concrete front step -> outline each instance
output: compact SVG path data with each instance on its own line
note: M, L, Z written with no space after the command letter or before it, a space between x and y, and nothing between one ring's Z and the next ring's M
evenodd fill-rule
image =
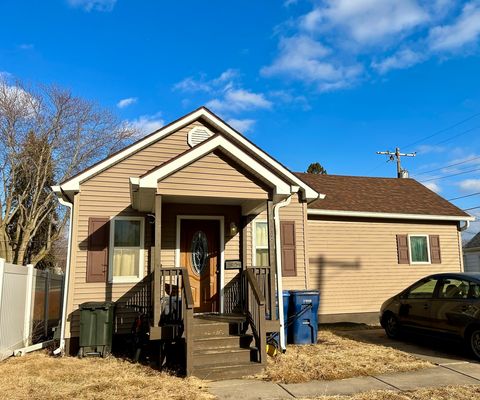
M255 362L249 362L245 363L242 363L226 365L203 365L194 367L192 375L201 379L214 380L231 379L240 378L257 374L263 370L263 365ZM241 394L239 394L239 398L241 398Z

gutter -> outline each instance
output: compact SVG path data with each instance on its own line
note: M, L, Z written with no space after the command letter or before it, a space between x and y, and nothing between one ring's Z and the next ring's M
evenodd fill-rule
M464 222L474 221L476 217L470 216L448 216L436 215L414 214L390 213L375 212L353 211L336 210L314 209L307 210L308 215L334 216L343 217L375 218L388 219L396 219L419 220L427 220L450 221L466 221Z
M288 198L274 205L274 215L275 237L276 263L277 289L278 307L280 330L279 334L280 338L280 346L283 351L287 350L286 349L286 341L284 328L285 322L285 318L283 310L283 298L282 265L281 252L280 229L280 221L279 214L280 208L282 208L289 205L291 201L291 195Z
M67 250L66 271L65 269L64 282L63 294L62 307L62 312L60 332L60 340L59 347L52 352L56 355L64 355L65 351L65 332L67 313L67 304L69 284L70 273L71 263L72 245L73 227L73 203L66 201L62 198L64 196L58 196L59 203L69 208L70 220L69 232ZM62 190L57 186L52 187L53 191L57 193Z

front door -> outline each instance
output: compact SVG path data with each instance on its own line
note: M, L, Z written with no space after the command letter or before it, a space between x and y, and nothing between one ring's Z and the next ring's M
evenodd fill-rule
M181 249L180 266L187 268L189 275L194 303L194 312L213 312L218 310L217 280L217 276L220 254L219 244L220 226L219 220L190 220L186 219L181 221Z

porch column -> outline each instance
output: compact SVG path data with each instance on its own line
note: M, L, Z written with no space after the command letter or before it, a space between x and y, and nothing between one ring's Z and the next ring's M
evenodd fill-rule
M155 238L154 261L154 288L153 295L154 311L153 322L154 326L158 326L160 321L161 305L160 301L161 283L161 276L158 272L161 267L161 218L162 200L161 195L157 194L155 196Z
M276 262L276 247L275 232L274 211L273 200L267 200L268 241L269 256L270 276L270 299L265 299L270 302L270 306L271 318L275 320L275 292ZM280 296L283 294L279 293L278 295Z

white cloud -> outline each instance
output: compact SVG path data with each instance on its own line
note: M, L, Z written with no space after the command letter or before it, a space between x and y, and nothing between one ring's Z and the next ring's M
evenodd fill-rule
M138 100L138 98L136 97L130 97L128 98L122 99L117 103L117 107L121 109L125 108L131 105L136 103Z
M423 185L425 186L429 189L436 193L440 193L441 192L441 188L438 183L434 182L428 182Z
M210 93L214 92L218 90L225 90L229 88L233 87L240 74L237 70L233 69L228 69L223 72L216 78L209 80L206 79L204 75L202 75L197 79L193 77L188 77L177 83L173 87L173 89L179 91L188 93L201 92Z
M128 121L128 124L138 131L139 135L142 136L153 132L159 129L165 125L165 121L164 121L160 112L150 115L143 115L133 120Z
M96 11L105 12L109 12L113 10L117 1L118 0L67 0L69 4L73 7L77 8L81 8L87 12Z
M460 181L458 185L462 191L467 192L476 191L480 191L480 179L474 179L470 178L472 179L467 179Z
M451 24L433 27L430 31L428 38L430 48L434 51L457 51L465 46L476 42L480 34L480 2L476 1L472 1L464 6L461 14L455 22Z
M234 112L234 113L259 109L268 109L272 108L272 103L265 98L264 94L260 93L256 93L242 89L227 89L222 99L216 98L208 102L206 106L218 112Z
M428 21L429 17L427 12L414 0L365 0L361 1L341 0L328 0L304 16L301 22L301 26L304 30L312 32L326 32L334 28L338 28L347 33L349 38L359 43L375 43L384 41L389 36L400 34Z
M403 49L379 62L372 62L371 66L381 74L384 74L393 69L403 69L408 68L418 63L422 62L424 58L423 54L415 52L409 49Z
M269 66L262 68L261 73L265 76L272 76L281 75L286 76L292 79L300 79L307 82L312 82L316 83L319 90L323 91L350 86L362 71L362 67L358 64L345 66L340 63L336 65L327 58L333 51L307 35L298 35L290 37L281 39L279 45L280 53L276 60Z
M256 121L252 119L237 119L231 118L226 121L226 122L238 131L242 133L244 133L249 132L252 128Z
M261 69L262 75L268 77L282 77L292 80L305 82L313 89L319 91L331 91L349 87L360 81L375 78L375 75L383 75L394 69L406 69L433 58L445 59L461 52L469 54L479 50L480 26L480 0L471 0L463 6L448 0L324 0L314 2L310 11L294 19L289 19L275 28L275 36L279 37L278 52L271 62Z

